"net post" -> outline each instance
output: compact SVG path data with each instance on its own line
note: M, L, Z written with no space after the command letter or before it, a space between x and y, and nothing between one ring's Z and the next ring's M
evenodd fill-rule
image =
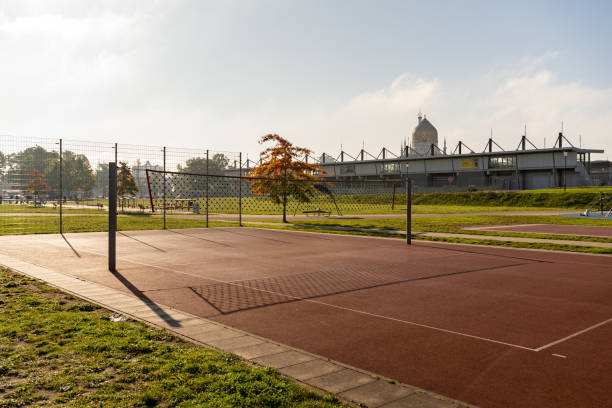
M210 227L209 226L209 151L207 148L206 153L206 228Z
M163 177L163 228L165 231L166 227L166 175L166 148L164 145L163 150L163 172L164 170Z
M242 154L243 153L239 152L239 164L240 162L239 169L239 176L238 180L239 184L239 226L242 227Z
M60 234L63 234L63 157L62 159L63 151L63 141L60 137L59 142L59 188L60 192L59 207L59 230Z
M149 194L151 208L151 212L154 213L155 211L154 203L153 199L153 195L150 184L149 171L148 167L147 169L145 169L146 178L147 182L147 186Z
M412 192L412 181L409 177L406 180L406 241L407 245L411 245L411 237L412 233L411 224L412 212L411 210L412 200L411 196Z
M109 216L108 235L108 269L112 272L116 271L116 241L117 219L117 166L116 162L109 162L109 208L108 212Z

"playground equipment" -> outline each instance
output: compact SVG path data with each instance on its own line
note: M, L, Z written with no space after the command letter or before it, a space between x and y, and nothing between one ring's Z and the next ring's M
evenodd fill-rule
M595 212L599 211L600 215L605 218L609 218L612 214L612 197L607 193L600 192L600 196L598 200L582 213L580 214L581 216L590 217L594 210ZM604 216L604 212L608 212L605 214Z

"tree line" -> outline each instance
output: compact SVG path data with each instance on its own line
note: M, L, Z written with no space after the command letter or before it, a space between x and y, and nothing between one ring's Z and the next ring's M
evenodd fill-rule
M6 154L0 151L0 186L4 185L6 190L16 190L25 195L45 195L52 199L58 199L60 195L60 153L37 146L27 148L19 152ZM95 170L86 155L80 154L67 150L62 153L62 188L64 198L84 198L95 194L106 197L108 193L108 163L98 163ZM203 157L194 157L186 160L185 165L177 165L177 172L205 174L207 167L209 174L222 175L229 164L228 158L222 154L215 154L210 160ZM133 194L137 191L146 192L146 183L145 168L161 169L161 166L156 166L148 162L141 164L139 159L132 169L125 163L124 172L135 173L136 188Z

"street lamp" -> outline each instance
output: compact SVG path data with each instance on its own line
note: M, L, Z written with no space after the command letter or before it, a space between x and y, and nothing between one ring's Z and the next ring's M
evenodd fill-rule
M566 179L567 175L566 171L567 165L567 158L568 152L566 151L563 152L564 156L564 192L566 192Z

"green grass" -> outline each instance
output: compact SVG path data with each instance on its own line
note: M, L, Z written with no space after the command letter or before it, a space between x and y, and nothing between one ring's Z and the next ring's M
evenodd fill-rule
M598 190L586 190L578 189L574 191L553 190L549 191L545 190L505 191L488 191L453 193L440 193L414 194L413 200L413 204L425 204L479 206L540 207L546 207L570 209L585 209L599 199L599 191L606 190L603 188ZM607 188L609 192L611 188Z
M557 207L527 207L505 206L489 206L471 205L425 204L412 205L412 210L413 214L456 214L469 213L492 212L519 211L567 211L567 208ZM405 212L405 206L401 211L396 211L394 212L401 213Z
M412 219L412 225L414 230L430 232L454 232L465 227L521 224L546 224L569 225L612 226L610 220L578 218L559 216L525 215L464 215L466 216L440 217L417 217ZM374 228L396 230L406 230L405 218L357 218L359 219L337 219L315 220L297 220L293 222L300 224L324 225L353 226L363 228Z
M0 207L0 213L40 213L59 214L59 208L47 207L35 207L32 205L27 205L19 204L21 205L11 204L2 204ZM63 213L103 214L106 212L95 208L63 208Z
M31 234L58 233L59 229L59 217L23 216L16 216L14 217L3 217L0 226L0 235ZM108 218L104 216L76 216L63 217L63 231L67 233L74 232L96 232L107 231L108 227ZM132 230L158 230L163 228L163 219L160 217L154 217L143 215L134 215L130 216L121 216L117 218L117 227L119 231ZM199 228L205 226L205 221L200 219L194 219L170 218L167 218L167 228L173 229L192 228ZM237 223L223 223L211 221L209 226L230 226L237 225Z
M612 193L612 186L601 186L597 187L568 187L566 190L571 193L594 193L605 192ZM526 190L520 191L525 193L534 192L539 193L537 192L554 193L563 193L564 191L563 187L558 187L556 188L552 188L532 190Z
M436 217L413 218L412 223L413 231L446 233L466 235L484 235L482 239L477 239L469 237L433 237L415 236L416 239L423 239L440 241L516 247L521 248L535 248L579 252L607 254L612 254L612 248L606 248L591 246L582 246L567 244L503 241L487 239L486 236L516 237L594 242L612 242L612 239L604 237L575 236L569 235L525 233L505 231L471 231L463 228L474 226L508 225L517 224L548 224L604 226L612 227L612 222L605 220L573 218L557 216L501 215L476 215L472 216ZM375 230L406 231L405 220L400 218L388 218L386 219L368 219L296 220L289 224L267 225L262 224L258 226L265 228L279 228L347 234L401 238L400 236ZM334 227L356 228L365 229L370 231L349 231L333 230Z
M468 244L473 244L519 248L553 250L597 254L612 254L612 248L608 248L589 246L581 246L569 244L530 242L502 241L483 238L482 239L466 238L460 236L450 237L430 237L415 235L412 240L422 240ZM279 224L274 225L268 224L250 224L248 226L272 229L277 229L325 233L332 234L366 236L391 238L404 240L406 236L379 231L375 229L369 230L336 230L324 225L302 224Z
M220 353L184 342L165 331L149 327L139 322L111 322L109 311L49 287L39 281L27 278L0 268L0 393L0 407L49 406L81 407L85 406L108 407L280 407L328 408L344 406L333 395L321 396L293 383L272 369L248 366L235 355Z

